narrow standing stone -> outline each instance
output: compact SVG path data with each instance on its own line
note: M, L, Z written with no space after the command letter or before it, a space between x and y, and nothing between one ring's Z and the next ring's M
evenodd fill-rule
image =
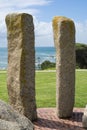
M73 21L65 17L61 17L61 16L59 17L54 17L53 22L53 23L54 41L56 49L56 88L56 99L57 111L58 117L62 118L66 118L71 116L74 104L75 85L75 29Z
M87 129L87 104L86 107L84 111L83 118L82 116L82 121L83 127Z
M8 72L7 85L9 97L10 104L12 105L14 109L18 110L21 114L23 114L31 120L35 120L37 117L36 109L35 90L35 59L34 40L34 30L33 19L31 15L23 13L19 14L11 14L6 16L7 33L8 43Z

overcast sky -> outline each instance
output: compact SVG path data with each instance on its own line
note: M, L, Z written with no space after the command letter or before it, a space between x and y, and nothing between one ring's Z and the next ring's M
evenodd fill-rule
M5 19L6 15L9 13L13 13L17 12L22 13L20 12L28 13L32 15L33 15L35 28L35 45L38 46L54 46L52 30L52 20L54 16L65 16L72 19L74 21L76 29L76 42L84 43L87 44L87 0L10 0L0 0L0 47L4 47L7 46L6 30Z

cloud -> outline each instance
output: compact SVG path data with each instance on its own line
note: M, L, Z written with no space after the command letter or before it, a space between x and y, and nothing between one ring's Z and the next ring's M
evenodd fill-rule
M35 34L36 38L35 36L36 40L36 46L54 46L53 34L52 23L50 22L38 21L38 20L34 18L35 32L36 36ZM81 43L87 44L87 21L83 21L85 22L75 22L76 34L76 42Z
M40 36L47 35L51 35L52 33L52 24L53 23L49 22L40 21L35 18L34 19L35 29L37 36L38 36L42 35Z
M19 8L20 6L22 8L32 6L40 6L49 4L49 3L53 1L49 0L26 0L24 3L24 0L13 0L9 2L9 0L0 0L0 8L4 8L2 7L7 8L11 7L10 8L14 7L18 8L17 7Z
M35 33L35 46L54 46L53 33L52 24L51 22L39 21L34 15L33 19L34 18ZM80 22L75 22L76 34L76 42L83 43L87 44L87 21L83 22L84 23ZM3 43L6 47L6 25L5 27L3 22L1 25L0 23L0 31L1 29L0 35L0 39L2 42L0 46L3 46ZM3 27L4 25L4 29Z
M24 0L13 0L9 2L9 0L0 0L0 39L1 43L0 41L0 46L6 46L6 31L5 18L7 14L12 13L17 13L15 12L20 13L24 13L22 12L27 13L28 13L34 16L40 12L41 11L37 8L35 7L40 6L42 6L50 4L52 1L53 0L26 0L24 3Z
M35 45L38 46L53 46L53 40L52 27L52 23L50 22L40 21L34 17L35 33Z
M9 2L9 0L0 0L0 19L3 20L5 18L6 14L14 12L15 13L16 12L20 12L21 13L22 12L29 13L33 15L37 15L35 14L39 13L40 10L37 8L35 7L40 6L42 6L47 5L53 1L51 0L26 0L24 3L24 0L13 0Z
M6 43L7 45L6 38L6 31L5 16L9 13L18 12L20 12L31 13L29 14L33 15L34 19L35 31L35 40L36 46L54 46L53 35L52 25L51 21L49 22L43 21L39 21L36 17L37 14L39 14L40 10L36 7L40 6L44 6L49 4L54 0L26 0L26 2L23 1L25 0L13 0L9 2L9 0L0 0L0 46L7 46ZM85 22L75 22L76 32L76 42L85 43L87 44L87 21L83 21Z
M76 42L83 43L87 44L87 21L82 22L84 23L80 22L75 22L76 32Z

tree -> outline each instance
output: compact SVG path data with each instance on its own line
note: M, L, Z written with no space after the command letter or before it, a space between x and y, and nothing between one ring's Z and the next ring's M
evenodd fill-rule
M87 45L78 43L76 45L76 65L79 67L77 68L85 69L83 68L87 69Z
M51 62L47 60L45 61L41 64L41 68L42 70L50 68L54 68L55 67L55 63Z

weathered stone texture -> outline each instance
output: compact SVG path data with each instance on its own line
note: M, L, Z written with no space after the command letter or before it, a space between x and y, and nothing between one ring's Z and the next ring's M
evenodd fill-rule
M60 118L66 118L71 116L74 104L75 85L75 29L73 21L65 17L61 17L61 16L59 17L54 17L53 22L53 23L54 41L56 49L56 88L56 99L57 109L57 113Z
M37 118L36 109L35 90L35 59L34 40L34 29L33 20L32 16L28 14L23 13L21 14L10 14L6 16L7 33L8 43L8 72L7 85L9 97L10 104L17 110L22 114L23 114L29 118L30 120L34 120Z
M86 107L84 111L84 114L82 118L83 127L87 129L87 104Z
M11 106L4 102L0 100L0 130L33 130L34 128L33 124L32 124L30 120L29 122L29 119L24 116L20 114L11 107Z

